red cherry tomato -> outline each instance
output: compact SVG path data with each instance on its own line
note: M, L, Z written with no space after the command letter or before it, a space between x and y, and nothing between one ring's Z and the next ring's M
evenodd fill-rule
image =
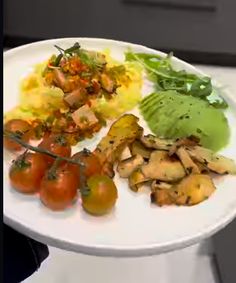
M38 146L40 148L45 149L59 156L69 158L71 155L71 147L68 143L66 139L61 135L51 135L48 137L46 136ZM55 158L49 156L45 154L45 158L50 165L54 162Z
M112 179L105 175L94 175L88 179L87 184L88 188L86 193L82 191L81 193L82 197L82 205L85 211L91 214L96 215L103 215L108 213L115 205L118 195L117 189Z
M16 190L23 193L30 194L39 191L40 182L46 171L48 167L47 163L42 155L37 153L30 153L30 152L19 156L13 163L10 168L9 175L10 182L12 187Z
M40 198L43 204L50 209L56 211L63 210L71 206L76 199L77 196L78 180L71 170L68 170L68 166L61 166L54 171L55 172L47 171L40 184Z
M78 177L80 174L80 173L84 175L86 179L96 174L100 174L102 168L100 162L100 161L96 155L86 149L83 150L77 153L72 156L72 159L75 160L81 161L84 165L84 166L81 173L81 167L78 165L70 163L70 165L69 165L74 172Z
M10 132L18 134L21 139L26 142L28 142L31 137L32 132L31 131L31 127L29 123L28 122L21 119L11 119L13 120L9 120L4 126L4 131ZM4 146L7 150L14 151L20 151L22 148L22 146L18 143L7 137L4 137Z

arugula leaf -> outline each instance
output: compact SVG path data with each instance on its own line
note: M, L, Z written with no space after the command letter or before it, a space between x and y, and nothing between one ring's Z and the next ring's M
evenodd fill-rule
M80 51L80 46L78 42L76 42L73 46L64 50L64 49L59 46L55 45L53 46L61 53L55 58L56 59L52 62L53 66L58 67L62 58L64 57L73 56L73 54L78 54Z
M66 54L73 55L74 53L78 53L80 50L80 45L77 41L73 46L66 49L64 49L57 45L54 45L54 47L61 53L59 54L66 55Z
M80 51L80 47L81 48L79 43L77 41L73 46L65 50L64 53L67 54L73 55L73 53L77 53L77 55Z
M170 74L171 68L171 66L169 61L169 57L163 58L157 55L138 53L126 52L125 57L126 61L136 61L140 63L150 72L159 76L169 79L176 79L178 80L179 79L174 77Z
M209 77L200 77L194 74L190 74L183 70L179 71L174 70L171 64L171 57L174 55L171 53L164 57L157 55L141 53L134 53L130 50L125 53L125 57L126 61L135 61L140 63L144 67L148 74L150 80L154 82L156 90L163 91L174 90L182 94L195 96L208 101L211 105L217 108L225 108L229 105L221 98L217 95L217 100L213 102L209 101L208 98L212 93L213 91L211 80Z
M227 109L228 107L228 106L227 102L223 99L221 100L217 100L213 102L210 102L210 106L211 104L214 108L221 109Z
M204 98L208 96L212 93L212 86L210 78L205 78L201 79L197 78L198 79L194 80L191 86L190 91L191 95L201 97L199 98Z
M59 54L56 58L54 62L53 63L54 66L58 66L60 62L63 57L63 54Z
M216 108L221 109L226 109L228 106L227 102L225 101L223 97L218 94L219 90L215 88L214 88L210 96L207 97L207 99L210 104L211 105Z

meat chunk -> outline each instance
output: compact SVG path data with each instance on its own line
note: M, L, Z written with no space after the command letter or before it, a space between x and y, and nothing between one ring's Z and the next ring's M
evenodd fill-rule
M66 78L63 72L58 69L54 69L53 71L54 75L55 80L54 78L55 85L62 89L63 89L66 83Z
M84 105L74 112L73 113L71 116L75 123L79 128L83 130L91 127L95 125L98 121L98 120L93 112L88 105Z
M84 88L78 88L73 91L65 95L64 100L69 106L73 108L77 108L83 105L86 100L86 92Z

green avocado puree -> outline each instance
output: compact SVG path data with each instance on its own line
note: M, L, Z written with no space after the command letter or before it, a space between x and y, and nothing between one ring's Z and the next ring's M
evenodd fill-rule
M166 92L153 93L143 99L140 104L140 111L147 123L153 133L159 137L168 138L176 138L185 137L190 135L194 135L200 138L201 145L215 151L217 151L226 146L229 140L230 135L230 131L228 123L223 111L210 106L208 102L192 96L179 94L175 91L164 91Z

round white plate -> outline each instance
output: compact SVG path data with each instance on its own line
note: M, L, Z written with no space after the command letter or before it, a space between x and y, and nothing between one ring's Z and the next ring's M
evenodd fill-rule
M104 256L142 256L161 253L190 245L197 242L221 229L236 216L236 176L227 176L215 179L217 189L212 197L200 204L192 207L159 207L150 204L149 192L133 193L128 187L127 181L116 176L115 180L119 193L119 198L115 210L109 215L102 217L94 217L87 214L83 211L78 203L71 209L65 212L55 213L45 208L35 196L25 196L17 193L9 187L8 176L9 161L5 155L4 162L4 221L17 230L40 241L53 246L82 253ZM65 38L38 42L13 49L4 53L4 112L16 105L18 101L20 79L32 70L33 65L49 58L55 51L54 44L66 48L78 41L83 48L98 50L110 48L112 56L123 61L125 51L130 47L135 52L146 52L164 55L163 53L138 45L112 40L85 38ZM231 107L226 113L232 130L231 141L227 148L222 152L227 156L236 159L236 99L225 91L224 95ZM172 62L177 68L200 74L203 74L190 65L174 57ZM94 148L102 136L107 132L108 128L104 128L93 140L83 142L82 147ZM143 89L145 95L152 90L150 83L146 82ZM148 133L148 129L141 118L140 122L145 128L145 133ZM139 112L134 109L135 114Z

